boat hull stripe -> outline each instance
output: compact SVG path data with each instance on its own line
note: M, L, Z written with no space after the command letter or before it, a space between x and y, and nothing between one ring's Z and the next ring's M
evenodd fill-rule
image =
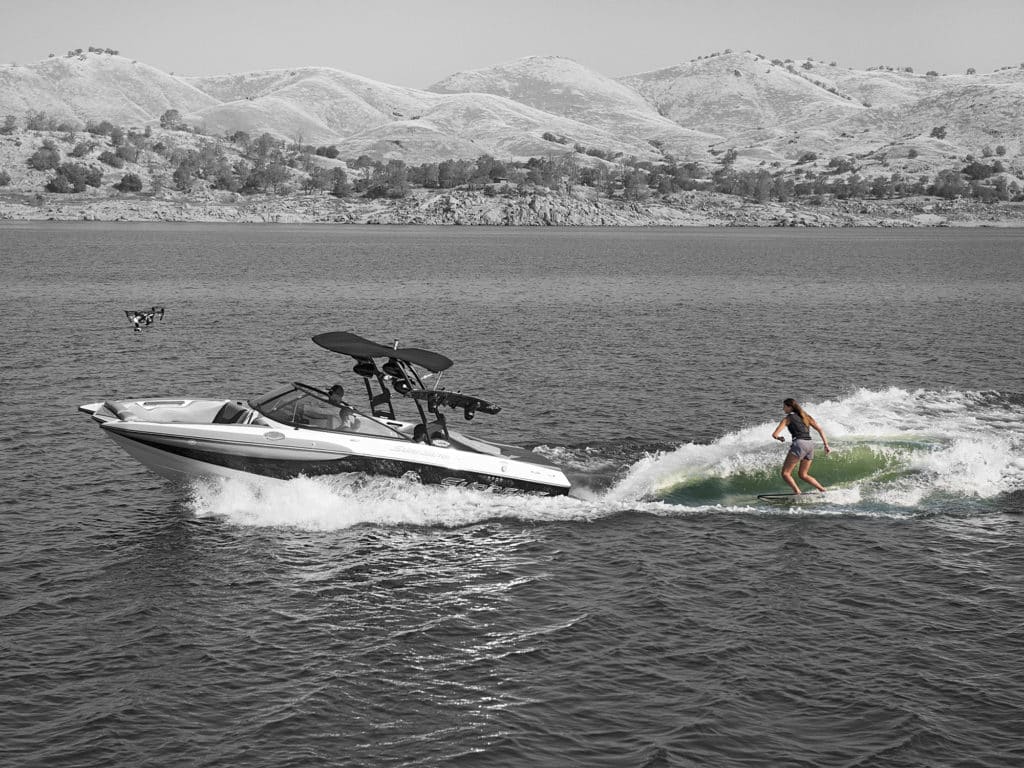
M401 477L411 472L417 476L422 483L429 484L486 488L503 491L548 495L565 495L570 491L568 487L540 483L463 470L459 470L400 460L361 456L354 454L336 458L319 460L275 458L217 452L147 439L138 435L120 431L116 433L119 438L136 442L148 448L216 467L285 480L303 476L310 477L350 473L362 473L392 477Z

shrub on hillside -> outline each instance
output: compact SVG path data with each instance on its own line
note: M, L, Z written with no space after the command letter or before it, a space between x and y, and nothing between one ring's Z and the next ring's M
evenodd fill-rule
M3 125L0 128L0 135L10 135L16 132L17 128L17 118L13 115L6 115Z
M870 188L870 192L872 196L878 199L883 199L891 194L891 186L888 179L883 176L875 176L871 181Z
M388 160L386 165L375 171L370 184L365 193L365 197L374 198L385 197L389 199L399 199L405 197L410 192L410 185L408 181L408 170L404 162L396 159Z
M265 132L253 141L252 149L259 160L280 160L280 152L283 146L283 141L279 140L269 133Z
M121 192L140 192L143 186L141 178L137 175L132 173L127 173L122 177L120 181L113 185L115 189Z
M98 158L100 162L101 162L115 168L121 168L125 165L124 160L112 152L108 150L101 153Z
M161 128L173 130L180 130L183 126L181 116L179 111L175 109L167 109L161 116L159 120Z
M991 166L977 161L973 161L963 168L961 172L973 180L981 180L989 178L993 174L994 170Z
M176 190L183 191L189 191L195 179L194 169L186 162L184 162L177 167L173 173L172 178Z
M211 188L216 189L233 192L237 192L242 188L244 181L230 164L225 161L217 166L212 173L206 177L210 182ZM248 170L246 170L244 175L248 176Z
M88 185L97 188L101 185L103 173L100 169L76 163L69 163L65 162L58 168L57 173L46 186L47 191L63 193L84 191Z
M854 171L856 170L856 166L851 158L843 157L834 157L829 161L828 166L834 173L844 173Z
M99 168L87 166L78 166L75 170L81 173L85 184L92 187L97 188L101 186L103 178L103 171Z
M373 199L388 198L388 193L387 186L383 183L372 183L364 192L364 197L367 199Z
M318 166L314 166L310 168L308 175L302 181L302 190L307 193L316 192L323 192L330 187L330 174L329 170Z
M946 126L937 126L932 129L930 133L930 137L940 139L945 139L947 134Z
M915 148L911 148L908 152L908 158L912 159L918 157L919 153L917 149Z
M26 117L26 130L41 131L55 130L57 126L57 122L54 118L47 116L45 112L41 111L30 111Z
M953 169L941 170L936 176L935 180L929 189L930 194L948 199L953 199L963 194L967 187L960 173Z
M116 148L115 152L116 156L127 162L135 162L137 159L139 151L137 147L131 144L124 144Z
M104 120L98 123L87 122L85 129L89 134L98 135L109 136L115 131L115 126L110 121Z
M69 154L71 157L78 158L84 157L90 153L96 146L94 142L86 141L81 141L76 144Z
M55 145L51 141L46 140L41 148L37 150L28 158L28 165L35 170L40 171L52 170L57 168L60 164L61 160L61 156Z
M3 187L9 185L11 181L10 175L4 170L0 170L0 187Z
M60 174L57 174L47 182L44 188L49 192L65 194L74 191L72 186L66 177Z

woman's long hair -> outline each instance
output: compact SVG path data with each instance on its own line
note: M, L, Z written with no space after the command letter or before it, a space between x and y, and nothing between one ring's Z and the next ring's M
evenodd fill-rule
M792 408L794 412L796 412L803 422L805 426L810 426L811 418L802 408L799 403L792 398L788 398L783 401L783 405Z

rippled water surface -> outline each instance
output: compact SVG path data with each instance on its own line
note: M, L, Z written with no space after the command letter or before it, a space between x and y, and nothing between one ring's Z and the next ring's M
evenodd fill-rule
M1024 234L1020 231L845 231L559 230L42 224L0 226L0 319L6 425L0 437L0 765L37 766L1004 766L1024 764L1024 543ZM351 330L377 340L436 349L456 360L443 383L499 402L503 412L465 425L468 433L526 445L564 465L576 488L571 498L534 500L361 477L172 485L136 465L75 408L105 398L164 395L253 397L286 381L350 381L349 365L308 340L326 330ZM831 489L827 501L793 507L759 504L756 494L785 490L777 473L786 449L769 438L788 395L805 402L836 448L811 471ZM134 334L122 311L158 304L168 308L164 320Z

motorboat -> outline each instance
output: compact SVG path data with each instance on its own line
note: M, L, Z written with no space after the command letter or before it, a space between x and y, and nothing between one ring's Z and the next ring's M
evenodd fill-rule
M107 436L147 468L169 479L183 481L205 477L243 478L255 475L283 479L353 473L405 478L423 483L543 495L567 495L571 484L561 469L536 452L463 434L449 425L445 411L459 411L467 422L480 413L497 414L501 408L484 399L439 387L442 374L454 364L448 357L432 351L376 343L350 332L330 332L311 337L318 346L355 360L352 370L361 382L355 386L366 403L358 407L340 382L324 388L295 381L252 400L173 398L111 400L83 405L78 409L92 417ZM399 416L400 404L409 413ZM435 379L429 388L424 381Z

